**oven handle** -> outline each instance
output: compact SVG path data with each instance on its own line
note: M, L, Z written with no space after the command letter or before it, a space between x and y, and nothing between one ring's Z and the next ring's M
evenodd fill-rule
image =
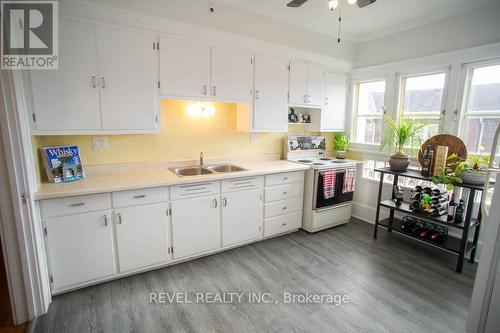
M326 208L315 209L314 211L317 213L321 213L321 212L329 210L334 209L345 207L351 205L351 202L343 204L341 204L332 206L324 207Z

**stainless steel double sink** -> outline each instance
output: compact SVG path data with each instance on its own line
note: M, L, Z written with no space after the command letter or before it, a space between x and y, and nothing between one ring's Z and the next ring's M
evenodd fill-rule
M215 165L210 165L194 166L174 168L169 168L169 170L177 175L182 177L187 176L194 176L211 174L236 172L243 171L247 171L247 169L231 164L219 164Z

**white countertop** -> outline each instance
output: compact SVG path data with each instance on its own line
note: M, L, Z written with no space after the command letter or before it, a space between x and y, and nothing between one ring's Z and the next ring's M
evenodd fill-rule
M213 174L184 177L177 176L166 168L148 169L142 169L123 171L88 174L84 180L68 183L42 183L35 194L35 200L101 193L125 190L192 183L207 181L212 181L285 172L301 171L309 169L309 166L283 160L275 160L271 161L247 161L235 163L235 164L248 170L238 172Z

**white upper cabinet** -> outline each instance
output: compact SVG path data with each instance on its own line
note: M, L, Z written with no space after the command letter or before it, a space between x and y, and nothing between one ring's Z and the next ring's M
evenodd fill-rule
M323 94L324 89L323 84L323 70L321 67L301 61L296 61L292 60L290 63L290 78L289 105L296 106L321 107L324 95Z
M308 76L308 64L303 62L292 61L290 65L290 80L289 103L291 105L303 105L307 104L308 98L308 88L307 84Z
M156 82L158 78L157 68L158 54L152 47L155 37L152 33L139 32L106 26L97 26L97 42L100 94L101 98L102 128L106 130L125 130L129 129L146 130L154 130L156 126Z
M97 58L95 44L96 33L95 25L78 21L62 20L60 29L59 50L59 70L34 70L30 72L33 98L33 118L36 131L46 131L99 130L101 126Z
M345 131L346 98L347 90L347 75L339 74L329 72L325 72L324 77L325 96L321 114L321 126L320 130L326 132L341 132Z
M210 91L210 48L209 44L205 42L160 35L160 70L161 94L167 97L185 99L197 99L209 97Z
M110 132L122 133L139 131L152 132L156 130L157 102L157 80L158 62L157 53L153 49L154 34L128 30L116 27L104 26L66 19L61 22L60 35L59 70L35 70L30 72L33 100L33 131L37 134L76 134Z
M308 105L313 106L321 107L323 105L324 97L324 73L323 68L315 65L308 65L308 92L309 100Z
M161 94L166 97L184 99L205 99L240 102L250 102L252 78L252 55L250 51L211 45L205 42L162 35L160 39L160 68Z
M214 99L221 99L227 101L245 102L250 103L252 84L252 53L249 51L217 46L211 46L211 97Z
M254 61L254 84L253 105L248 106L244 105L238 105L238 114L237 127L238 131L273 132L287 132L287 114L288 68L288 59L268 55L256 54Z

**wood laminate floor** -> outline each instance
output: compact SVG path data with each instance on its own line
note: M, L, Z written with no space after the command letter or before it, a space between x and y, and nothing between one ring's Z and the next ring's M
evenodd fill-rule
M387 232L380 228L377 241L372 238L373 225L354 220L349 224L314 234L301 231L196 260L102 284L54 297L48 313L38 319L35 332L351 332L451 332L455 333L464 331L476 266L466 263L462 274L455 273L456 256L446 253ZM188 300L196 301L196 292L218 293L241 292L269 293L273 303L262 304L249 302L245 295L227 304L182 303L182 298L172 304L155 304L150 302L150 292L186 292ZM304 294L349 295L350 301L346 304L296 304L284 303L285 292Z

